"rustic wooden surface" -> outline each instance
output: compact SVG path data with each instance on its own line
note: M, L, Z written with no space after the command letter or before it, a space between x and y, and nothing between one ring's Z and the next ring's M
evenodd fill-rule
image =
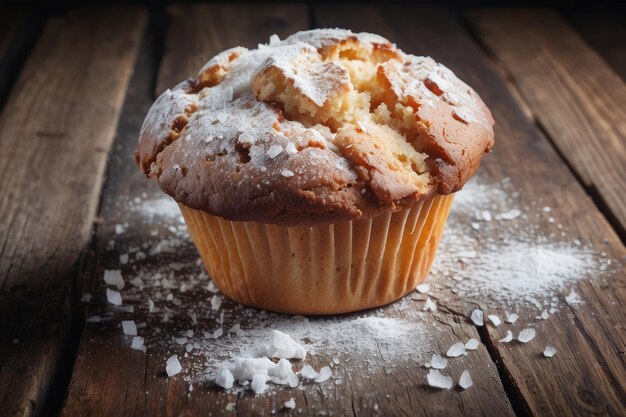
M110 340L119 337L119 319L114 319L110 324L87 326L81 344L63 415L94 415L108 409L113 414L136 414L167 415L208 413L221 414L229 402L237 403L232 413L239 415L267 415L273 410L278 410L291 397L295 398L299 408L307 404L301 415L317 415L320 411L335 415L375 415L374 403L385 413L392 415L413 415L417 412L427 415L515 415L498 377L496 368L484 346L470 356L465 363L451 366L449 370L457 379L465 367L472 370L472 379L483 389L459 394L455 391L437 392L424 388L426 373L419 362L401 363L402 375L381 368L362 367L357 364L382 359L385 353L379 352L373 357L352 357L353 366L340 367L337 372L343 382L326 395L321 394L316 386L309 386L303 391L285 389L270 397L248 394L229 394L210 385L195 387L192 395L188 397L188 385L180 381L173 382L163 375L164 360L173 352L158 347L150 349L144 361L141 353L129 350L127 346L110 346ZM103 268L117 265L120 252L106 253L103 248L114 235L114 224L129 220L125 209L113 205L120 195L137 196L149 189L147 181L139 174L130 157L143 116L152 99L144 90L141 99L134 97L123 117L133 118L136 125L120 132L118 143L122 152L116 153L110 167L111 175L104 191L103 223L98 231L99 253L105 253L93 275L87 271L94 294L102 294ZM239 42L226 36L232 32L224 31L219 48L209 43L198 43L201 47L186 56L173 49L176 59L165 54L162 66L174 80L186 78L191 62L199 62L222 48L231 46ZM434 317L446 331L431 329L430 339L437 340L439 354L460 339L479 338L478 332L461 317L441 312ZM200 31L213 24L228 27L231 20L214 21L223 13L205 14L192 7L186 11L178 9L179 16L186 16L185 30L191 32ZM287 34L307 27L305 9L289 7L284 13L283 33ZM136 228L120 241L120 251L149 239L149 228ZM260 39L266 41L277 21L273 18L267 26L268 15L254 13L246 18L248 27L271 27ZM178 23L174 21L165 44L176 45L182 43L185 35L179 31ZM327 364L332 358L321 355L306 362L318 369ZM195 256L195 248L188 246L177 252L177 257L187 258ZM195 332L209 329L213 324L210 319L200 319ZM227 315L237 315L237 307L233 302L222 306ZM93 357L115 358L119 366L111 367L107 359L94 364ZM384 316L403 318L403 312L389 309ZM190 302L200 304L207 293L199 292ZM168 62L176 62L180 73L172 73ZM87 315L103 314L102 306L98 306ZM150 321L150 316L134 316L135 321ZM228 13L232 21L240 13ZM421 302L414 302L414 308L421 309ZM257 40L248 40L244 43L253 45ZM92 378L93 373L104 376L97 379ZM244 319L241 327L248 328ZM165 341L154 341L157 345Z
M626 81L626 46L623 41L626 36L626 12L622 11L588 11L584 12L578 11L565 13L564 17L584 39L587 43L593 47L622 79Z
M323 26L334 26L340 22L355 30L374 30L386 36L411 53L429 55L444 63L476 89L489 106L496 120L497 147L493 157L485 158L480 170L494 183L508 176L519 192L517 206L522 207L530 201L541 201L554 208L553 215L563 221L564 230L570 235L606 248L619 260L625 254L623 246L538 129L531 124L515 104L504 85L490 67L483 53L451 15L437 11L389 9L384 11L362 9L358 15L343 9L321 7L316 21ZM597 411L612 415L621 415L625 408L623 392L626 376L622 358L624 330L622 309L626 298L623 271L604 288L598 288L594 277L581 281L580 288L587 303L583 306L553 317L548 334L539 331L541 338L547 337L562 346L570 346L572 351L545 364L523 350L496 343L503 336L500 329L481 330L496 359L500 362L502 375L515 403L521 405L528 415L582 415ZM463 311L467 318L474 306L454 302L450 310ZM537 349L550 343L537 338L532 343ZM423 23L416 27L413 23L419 15ZM504 234L504 229L492 231L496 236ZM574 365L578 372L565 372ZM506 306L502 306L499 316L503 317ZM592 383L588 375L596 375ZM598 331L588 332L591 328L604 330ZM607 237L611 244L603 245ZM471 220L464 218L465 225ZM544 221L543 228L550 226ZM548 179L539 182L536 178Z
M539 11L507 26L516 31L529 21L545 29L545 19L556 19L556 28L534 34L555 50L551 58L568 68L570 47L581 47L583 64L557 83L543 87L552 97L539 96L536 77L555 78L543 62L528 64L535 81L519 81L532 76L509 68L515 57L491 43L519 44L509 34L490 41L480 23L493 11L469 14L480 39L472 38L458 15L434 9L324 5L310 10L299 6L283 5L260 8L236 6L177 6L166 9L170 21L163 40L155 15L139 49L138 44L146 16L139 10L96 12L84 10L51 20L28 61L0 119L0 144L10 151L0 154L0 189L12 190L0 199L0 241L5 242L0 256L0 334L9 336L0 339L0 406L10 415L51 414L62 396L61 415L266 415L275 410L278 414L327 415L626 415L625 317L626 283L623 262L626 252L618 235L605 218L614 218L620 234L622 201L615 201L615 190L597 185L598 169L608 170L613 187L623 186L623 112L619 85L610 92L579 86L579 79L607 82L614 87L619 79L557 15ZM131 155L144 114L158 93L195 72L214 53L239 44L253 47L275 33L282 37L313 24L319 27L338 26L381 33L409 53L430 55L447 65L477 90L493 111L496 122L497 148L481 165L480 180L493 185L506 177L515 191L511 202L521 208L538 202L553 208L550 214L559 220L559 232L592 246L618 262L611 270L579 278L575 289L585 303L567 304L563 293L558 298L564 308L536 326L539 335L526 346L498 344L503 328L475 327L467 317L476 306L501 315L512 306L456 296L436 272L431 279L440 311L433 315L420 312L425 297L412 295L400 303L370 313L406 320L422 327L430 343L425 356L443 352L455 341L480 338L483 344L460 362L451 361L446 371L457 379L463 369L470 369L475 386L466 391L434 391L425 385L425 370L419 361L400 361L394 369L383 368L384 351L368 357L347 354L333 371L340 385L305 385L303 390L279 389L265 396L220 391L209 383L194 383L190 393L186 372L168 379L164 372L172 332L190 327L185 313L165 324L145 310L145 295L129 298L134 314L109 306L104 295L103 270L121 268L126 277L165 271L172 262L193 264L198 255L186 239L176 251L120 264L120 257L135 247L146 251L159 237L181 237L178 218L159 218L156 225L132 208L135 197L145 201L163 196L156 185L140 175ZM596 146L585 148L571 127L585 122L553 110L556 105L561 109L578 105L602 134L587 141L613 146L612 160ZM177 295L198 312L197 334L216 327L205 289ZM555 228L545 215L525 222L495 223L478 235L486 241L505 234L505 228L533 228L547 237ZM148 353L129 349L129 338L121 334L120 320L146 321ZM225 299L222 308L229 323L240 320L243 329L260 324L258 314ZM94 237L88 245L107 155L109 160ZM306 361L316 368L328 364L332 358L320 351ZM559 346L559 354L547 361L539 357L547 344ZM180 358L185 368L202 366L202 357ZM608 207L589 197L590 184L597 187ZM82 333L76 356L67 346L75 333ZM453 212L451 222L466 224L471 221L464 212ZM296 411L279 410L290 397L296 398ZM95 297L83 307L75 307L84 292ZM72 361L71 381L59 378L60 368L69 374ZM525 317L513 328L518 331L533 318ZM607 58L618 74L621 61ZM595 99L580 101L581 90ZM624 48L624 42L614 41L613 49ZM607 103L618 103L622 108L612 110ZM99 324L83 320L100 316ZM135 74L126 88L136 58ZM118 235L116 225L129 225ZM159 334L150 331L159 326L166 330ZM44 64L52 70L35 72ZM551 113L558 121L545 120Z
M626 158L626 83L555 12L546 10L521 10L476 11L470 15L479 37L510 74L539 124L543 127L592 195L608 208L607 212L622 238L626 232L626 180L624 162Z
M70 321L71 272L89 238L98 201L108 151L114 135L116 122L134 63L143 17L142 10L129 10L121 17L113 10L76 12L50 21L30 57L4 109L0 123L0 188L3 192L0 198L0 241L2 245L0 260L0 354L0 409L9 415L29 415L44 411L41 407L61 365L70 366L72 359L63 357Z

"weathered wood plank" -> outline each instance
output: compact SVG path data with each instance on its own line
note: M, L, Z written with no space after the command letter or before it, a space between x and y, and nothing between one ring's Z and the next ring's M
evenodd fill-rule
M552 207L551 216L531 213L517 222L491 222L488 227L483 224L479 232L466 232L465 238L473 233L477 258L469 261L480 262L480 255L494 245L504 247L514 242L504 240L512 228L519 236L537 236L531 242L541 249L541 239L549 239L556 244L566 244L576 239L619 262L624 258L625 250L614 231L595 207L539 130L526 118L478 46L451 15L437 10L360 8L358 13L348 8L320 8L316 21L323 26L347 25L353 29L376 31L396 42L408 52L431 56L448 66L477 90L492 110L496 121L496 147L493 154L484 159L479 175L481 182L498 192L497 183L508 177L513 191L507 197L510 206L526 210L536 204ZM559 302L566 305L545 321L535 321L534 317L542 312L527 307L520 311L521 318L516 325L480 327L481 334L498 363L508 391L519 413L531 415L586 415L598 413L609 415L623 415L626 409L625 398L626 374L623 357L625 336L623 311L626 294L624 266L619 264L612 273L598 269L581 274L573 287L583 300L580 304L565 303L566 290L556 291ZM442 293L437 293L441 308L459 312L467 317L478 306L503 318L505 311L517 311L515 300L511 302L495 299L485 290L477 297L455 296L451 291L457 287L444 281ZM510 328L517 334L525 326L538 326L537 337L527 345L497 343L504 335L504 328ZM450 223L467 226L475 218L465 210L454 211ZM544 347L548 344L558 347L559 353L548 361L541 358ZM490 201L480 202L484 196L480 193L474 204L476 209L492 209ZM480 274L487 274L492 266L485 263ZM558 218L559 227L551 226L550 217ZM443 278L436 274L431 280L434 286ZM450 243L449 250L462 243L460 239ZM460 273L456 268L445 275Z
M623 80L626 80L626 14L623 10L603 11L587 11L583 12L567 12L563 14L567 22L572 25L585 41L591 45Z
M86 326L68 395L61 415L207 415L211 414L264 415L280 410L284 402L293 397L304 415L426 415L487 415L512 416L513 412L500 383L496 368L484 346L461 361L451 363L446 372L457 380L464 368L470 369L473 379L483 387L479 390L437 392L426 387L426 371L422 366L434 352L442 354L455 342L479 337L475 329L455 314L440 312L434 316L421 312L424 296L418 301L407 299L400 303L370 313L408 322L424 338L408 339L408 357L385 359L389 354L384 345L367 354L359 350L359 343L347 344L339 354L326 347L314 352L307 362L317 369L330 363L335 354L341 361L334 369L334 379L323 384L306 384L303 389L277 389L268 395L254 396L248 392L227 393L208 383L194 383L190 394L187 380L203 368L204 356L191 354L187 359L182 346L176 347L171 338L190 328L197 334L192 340L202 342L204 352L221 349L223 354L229 354L223 345L197 337L205 331L215 331L219 313L211 309L204 286L182 294L176 289L171 292L183 301L182 308L193 307L199 319L194 326L182 309L166 323L162 323L162 314L147 314L145 307L146 298L156 295L151 284L138 291L122 289L123 297L133 297L134 313L125 313L106 306L102 281L103 269L121 269L127 280L138 275L172 272L171 262L193 265L198 255L186 237L175 253L164 253L127 265L120 265L119 259L132 247L151 246L163 239L172 239L180 234L169 231L180 229L179 219L161 215L150 220L133 208L162 196L155 186L140 175L131 157L142 118L152 101L150 87L146 80L138 77L124 109L117 150L109 166L110 177L105 188L102 213L103 223L98 231L98 252L95 272L85 271L85 291L93 293L98 301L87 308L88 316L101 315L112 320ZM273 315L266 317L254 310L245 309L225 299L220 309L225 313L224 331L237 322L249 333L259 332L262 327L277 328L290 320L289 316ZM164 57L162 70L173 83L189 74L191 65L201 64L215 49L199 50L187 57L170 50L178 58ZM123 318L148 323L139 333L147 339L147 354L129 349L130 338L121 336L120 322ZM292 8L287 14L281 6L275 13L285 19L284 34L306 28L307 18L303 8ZM220 14L185 21L185 31L198 32L214 24L229 27L230 21L214 21ZM184 370L182 374L172 378L164 377L165 360L173 353L179 354ZM245 13L242 8L240 13L227 13L249 23L249 27L267 27L263 22L267 17L254 11ZM238 43L242 34L229 30L220 32L224 48ZM173 21L168 42L179 46L182 34ZM251 45L265 40L268 34L247 33L246 37ZM332 318L311 318L313 326L332 325ZM122 235L116 235L115 226L127 222L131 225ZM185 272L175 272L174 278L181 280L189 278ZM360 316L355 314L336 319L343 323ZM116 242L114 250L105 250L111 239ZM176 71L165 68L176 60ZM127 205L145 192L139 203ZM157 237L151 234L152 229L158 231ZM155 327L163 330L156 335ZM226 411L232 402L232 412Z
M0 335L0 409L8 415L32 415L42 413L47 397L61 364L70 366L72 358L63 358L70 322L71 273L88 241L96 209L108 151L113 139L119 111L134 62L144 19L139 9L118 8L78 11L50 21L25 66L0 118L0 214Z
M293 27L304 27L307 23L302 12L302 5L278 5L274 4L254 5L249 4L228 6L216 5L171 6L168 10L171 19L171 23L165 45L165 52L160 67L156 89L157 96L187 77L196 75L198 70L206 63L207 59L226 49L237 46L256 48L259 43L266 43L272 34L277 34L281 38L290 35ZM299 19L295 22L289 22L295 15Z
M545 130L589 191L606 209L607 216L624 240L626 233L626 178L623 173L626 166L626 84L563 20L557 13L546 10L507 9L478 11L470 14L470 19L477 30L478 35L511 75L523 97L528 103L537 121Z

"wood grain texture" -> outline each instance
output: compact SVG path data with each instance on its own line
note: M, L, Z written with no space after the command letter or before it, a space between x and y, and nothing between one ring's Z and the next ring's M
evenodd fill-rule
M464 391L437 391L426 386L426 370L422 366L434 352L443 353L455 342L479 337L475 328L467 324L464 318L449 312L442 312L432 315L421 312L425 295L415 300L408 298L402 302L370 313L408 321L423 331L423 340L415 340L415 356L396 362L385 360L387 353L383 348L369 356L357 352L339 357L342 363L334 368L334 379L323 384L305 384L303 390L278 388L270 394L255 396L248 392L225 392L208 382L193 384L193 391L189 392L187 379L191 369L202 368L203 357L182 357L183 347L173 348L171 338L191 325L186 314L174 316L169 323L162 323L161 316L145 312L145 292L131 302L136 310L132 314L113 309L104 302L103 270L120 268L127 279L150 270L154 273L168 271L171 263L194 262L198 254L188 239L173 254L163 254L124 266L119 264L119 257L132 247L151 246L162 238L171 238L169 229L178 225L176 218L159 217L156 224L151 224L139 213L128 208L127 201L140 196L145 202L163 195L157 187L142 176L131 158L141 121L152 100L150 86L143 77L137 77L124 109L116 149L109 167L110 176L104 191L102 216L103 222L97 234L98 247L94 270L82 271L83 287L79 290L92 293L97 301L87 306L87 317L98 315L107 319L102 323L86 325L67 398L61 415L238 415L245 416L268 415L273 411L283 414L314 416L323 415L428 415L437 416L487 415L510 416L514 415L495 368L484 345L461 361L454 362L445 370L457 380L464 369L469 369L479 389ZM198 314L198 324L192 327L197 335L216 328L215 315L208 302L210 295L202 288L183 294L174 291L183 301L183 306L194 306ZM251 331L262 323L271 326L277 325L270 319L263 322L261 312L246 310L226 299L221 306L228 323L240 322L243 329ZM149 344L147 354L129 349L129 338L121 335L120 320L131 318L137 322L147 322L146 330L139 330ZM177 55L178 73L168 69L168 77L178 81L216 50L196 51L188 57ZM306 28L307 19L303 8L282 7L273 10L285 19L284 33L290 33ZM178 354L185 369L181 375L171 378L164 376L165 360L173 353ZM264 27L265 15L243 11L226 14L250 22L250 27ZM333 355L321 348L306 361L317 369L330 363ZM186 31L195 32L212 23L216 16L187 21ZM241 33L230 30L219 32L225 47L238 43ZM182 43L174 21L167 42L176 45ZM281 410L283 403L293 397L297 405L295 411ZM127 222L131 225L123 235L116 235L115 226ZM245 34L252 45L268 38L264 32L257 41L252 34ZM322 326L328 318L311 318L312 322ZM345 322L362 314L354 314L341 317ZM115 249L106 251L110 240L115 240ZM151 69L140 67L137 74L147 74ZM165 54L163 68L173 59ZM162 333L154 334L155 327L163 328ZM156 237L150 234L154 228L160 233ZM143 58L139 62L144 64L151 61ZM420 345L425 350L418 356ZM229 21L223 22L219 25L229 26ZM175 276L182 280L184 273Z
M626 84L593 49L589 47L556 12L545 10L506 9L478 11L470 14L470 19L480 38L511 75L538 122L546 131L561 153L592 195L606 205L607 216L624 240L626 233L626 172Z
M564 13L566 20L582 37L611 67L614 71L622 77L622 80L626 80L626 14L623 10L603 11L568 12Z
M484 158L477 180L491 188L507 177L514 192L509 195L513 206L524 210L538 204L552 207L550 215L559 221L559 228L552 228L550 218L544 213L515 224L508 222L490 224L488 229L478 235L476 250L484 250L480 242L491 240L499 245L511 244L502 238L513 228L523 235L530 229L555 242L579 239L583 245L590 245L598 252L605 252L618 263L613 272L595 270L581 277L573 287L583 300L580 304L567 304L564 299L567 293L556 294L564 307L546 321L536 322L534 317L540 313L527 308L519 313L523 316L515 326L483 327L479 330L500 368L500 373L518 413L537 416L554 415L625 415L626 369L623 356L625 335L623 308L626 298L625 269L621 262L626 252L615 232L601 215L546 139L518 107L501 79L490 65L483 52L452 15L436 10L359 8L359 12L346 8L320 6L315 19L321 27L341 25L357 30L375 31L395 42L407 52L422 55L429 55L448 66L479 93L493 112L496 123L496 145L494 153ZM504 317L505 310L516 311L516 306L489 299L487 292L477 299L458 297L445 291L438 295L440 307L468 317L476 306ZM516 332L529 325L537 327L537 337L527 345L498 343L506 327ZM468 225L473 218L463 212L455 212L454 204L451 222ZM559 354L549 360L543 360L541 353L547 344L557 346ZM441 277L434 275L431 281L434 285Z
M261 5L247 4L243 5L208 5L170 6L168 10L171 21L165 45L165 51L159 71L156 92L157 96L167 89L172 87L188 77L196 75L199 70L208 60L221 51L237 46L255 49L259 43L267 43L270 36L274 33L283 38L294 32L289 29L294 27L305 28L307 24L304 6L267 4Z
M0 410L7 415L31 415L40 413L63 357L70 319L71 273L88 241L97 206L108 150L112 142L120 107L134 63L144 18L140 9L79 10L50 21L25 66L0 118L0 243L0 358Z

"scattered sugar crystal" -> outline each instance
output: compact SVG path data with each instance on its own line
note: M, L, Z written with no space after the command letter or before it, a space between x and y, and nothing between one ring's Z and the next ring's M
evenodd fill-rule
M212 337L214 338L212 339L217 339L222 336L223 332L223 330L222 328L218 328L218 329L214 331Z
M549 358L553 357L556 353L557 351L555 347L550 346L546 346L546 347L543 353L544 356Z
M102 319L100 316L96 315L94 316L88 317L86 320L86 322L91 323L98 323L102 321Z
M133 313L134 311L134 306L132 305L123 305L117 307L117 310L129 313Z
M279 43L280 41L280 39L278 35L276 34L274 34L270 36L269 41L269 45L275 45Z
M466 342L465 347L466 350L475 350L479 347L480 343L477 339L471 338Z
M183 345L187 343L188 342L188 338L186 337L179 337L174 339L177 344L179 345Z
M296 405L295 400L294 398L291 398L283 404L283 407L287 409L295 409Z
M566 302L569 304L578 304L582 303L582 299L581 298L576 292L572 290L569 295L566 296Z
M256 373L258 374L254 374L250 385L255 394L260 394L264 392L266 390L267 386L266 381L267 383L267 375L263 373Z
M449 389L453 387L453 382L451 377L442 375L438 370L434 369L430 369L427 378L428 383L431 387L445 389Z
M492 322L494 326L498 327L501 323L501 319L496 315L488 315L488 319Z
M232 373L226 368L220 368L215 378L215 383L219 386L225 389L229 389L233 387L234 382L234 378Z
M123 320L122 323L123 332L125 335L136 336L137 334L137 327L134 321L132 320Z
M194 331L190 329L186 331L186 336L189 338L193 338L194 334Z
M148 299L148 312L151 313L155 310L155 304L153 300L152 299Z
M115 286L119 289L123 289L125 284L120 270L105 270L103 279L107 285Z
M498 341L501 343L508 343L512 341L513 339L513 335L511 330L507 330L506 336Z
M207 286L207 290L212 293L216 294L219 290L215 285L213 281L212 280L208 282Z
M233 375L234 379L243 384L247 381L251 381L255 374L263 374L267 375L267 381L278 384L285 385L293 385L294 378L297 382L297 376L293 373L291 365L289 361L285 359L281 359L277 364L265 357L260 358L237 358L227 367Z
M497 215L496 214L496 219L501 220L511 220L515 219L521 215L521 211L517 209L513 209L506 212L501 213Z
M116 224L115 229L115 233L118 235L124 233L125 230L123 225L119 224Z
M119 259L121 264L127 264L129 260L129 254L127 253L119 255Z
M336 365L340 363L340 362L339 358L335 357L332 360L335 365L336 363Z
M297 149L295 145L294 144L290 142L285 148L285 149L288 153L293 154L297 153Z
M140 336L134 336L132 340L131 347L132 349L139 350L146 352L146 347L144 344L144 338Z
M281 175L285 177L290 177L294 176L294 174L291 170L285 169L281 171Z
M457 357L465 353L465 345L461 342L457 342L450 347L446 354L446 356L451 357Z
M467 389L473 385L473 382L469 373L467 370L464 370L459 380L459 386L463 389Z
M473 310L470 317L473 323L477 326L483 326L484 324L484 315L483 311L479 309L474 309L476 310Z
M520 331L520 332L517 339L522 343L526 343L530 341L535 337L536 333L535 329L531 328L527 328Z
M492 220L492 216L490 212L488 210L484 210L481 212L482 218L482 219L486 221L490 221Z
M221 297L216 294L217 295L213 295L210 302L211 302L211 308L214 310L219 310L222 301Z
M314 379L318 377L319 373L315 371L313 367L307 364L305 364L302 368L300 372L300 373L304 378L309 379Z
M166 368L166 372L169 378L181 372L182 368L177 356L178 355L172 355L171 357L167 359Z
M226 102L229 102L233 100L234 96L234 91L232 87L228 87L224 89L224 93L223 97Z
M147 256L146 255L143 251L138 251L135 255L135 259L138 260L142 260L146 259Z
M185 293L194 288L194 285L183 282L182 284L181 282L180 290L178 290L182 293Z
M228 403L226 407L226 411L233 411L235 409L236 403Z
M514 323L518 320L519 317L518 314L513 313L505 312L506 322L513 324Z
M433 354L433 355L430 362L430 367L434 368L435 369L444 369L447 365L448 360L444 358L437 354Z
M136 287L140 288L144 286L144 282L140 277L136 277L128 281L135 287Z
M426 311L437 312L437 306L435 302L429 297L427 297L424 306L422 310Z
M243 336L245 333L241 328L240 324L238 323L234 325L226 332L230 333L235 334L239 337Z
M427 293L430 289L430 285L427 283L422 283L416 287L416 290L420 293Z
M329 379L332 375L332 371L330 367L326 366L321 368L319 372L319 377L315 378L315 382L320 383L325 381Z
M187 353L193 352L192 351L194 348L192 344L191 343L187 343L185 346L185 349Z
M272 159L278 156L283 150L282 146L278 145L273 145L267 150L266 154Z
M229 114L225 113L219 113L217 116L218 121L221 123L225 123L229 117Z
M88 303L91 301L92 297L93 296L89 293L83 293L81 297L81 302Z
M117 291L106 288L106 295L108 302L112 304L117 306L121 306L122 304L122 298L121 294Z
M190 313L189 314L189 315L191 319L193 325L196 325L197 323L197 314L194 312Z
M544 310L541 314L541 319L545 320L549 318L549 314L547 310Z
M544 206L542 210L544 212L551 212L551 207L548 206Z
M475 230L479 230L480 228L480 224L475 222L471 222L471 227Z
M293 340L289 335L277 330L273 330L272 333L270 345L266 346L266 355L271 358L301 359L305 359L306 355L306 350L301 344Z

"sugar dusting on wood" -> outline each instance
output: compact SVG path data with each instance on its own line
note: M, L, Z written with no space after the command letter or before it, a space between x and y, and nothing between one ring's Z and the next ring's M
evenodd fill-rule
M513 348L528 349L538 331L534 327L539 320L549 320L563 305L583 302L575 290L576 281L588 271L608 269L612 262L577 240L561 236L557 221L553 225L555 235L542 235L536 225L548 212L541 204L535 208L511 208L507 181L495 186L472 183L458 196L430 280L419 286L415 294L389 306L364 313L322 318L305 318L249 309L227 300L207 275L198 258L178 259L177 252L193 253L187 230L176 203L167 198L137 198L124 202L150 232L150 237L142 236L142 246L121 247L119 242L109 242L108 251L128 254L127 265L108 264L99 294L106 294L111 306L109 312L86 320L93 325L112 320L137 323L134 330L123 324L127 348L146 352L155 347L155 351L168 353L162 359L167 376L185 379L189 384L210 382L226 389L248 390L260 394L296 386L302 389L306 383L341 385L341 374L334 368L364 366L391 370L397 365L410 361L427 366L422 376L432 388L451 389L455 380L462 389L473 385L468 372L443 374L449 360L461 364L482 344L476 339L455 342L442 352L432 334L448 330L432 319L439 303L455 298L470 302L489 300L478 308L466 312L467 322L480 326L488 318L491 325L502 327L503 343L513 341L513 329L520 343L512 344ZM387 317L386 311L402 311L402 319ZM362 365L350 360L355 356L369 358ZM133 225L124 228L125 236L134 234ZM547 347L544 354L548 358L557 348ZM150 260L160 256L158 270ZM519 319L522 325L513 328Z

